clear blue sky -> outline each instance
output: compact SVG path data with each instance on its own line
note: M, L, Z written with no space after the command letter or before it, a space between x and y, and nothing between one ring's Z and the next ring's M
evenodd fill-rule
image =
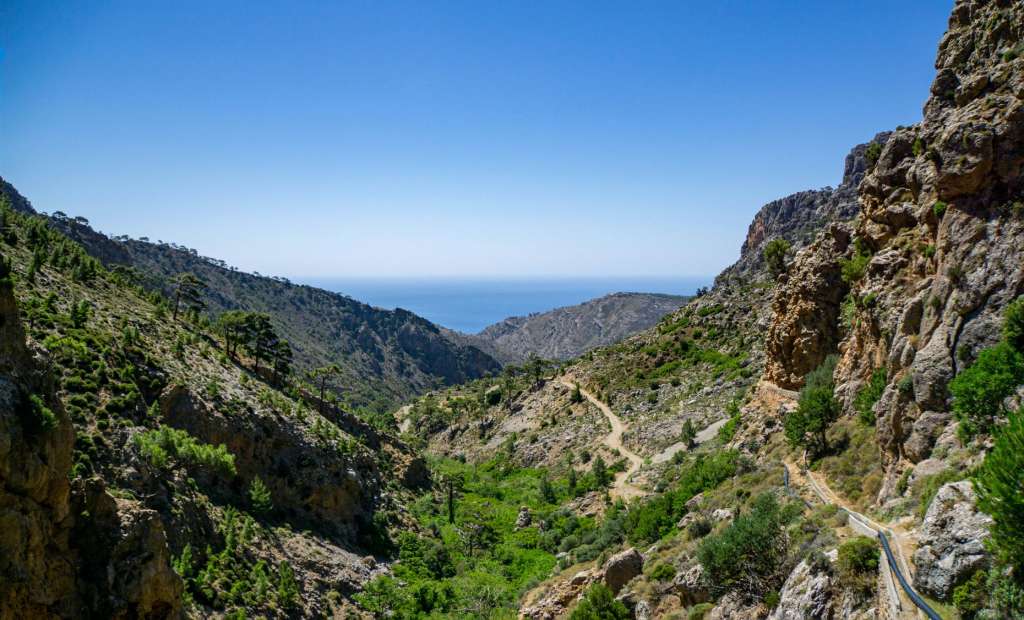
M873 0L754 2L376 2L54 2L4 0L0 5L0 171L42 210L86 216L101 231L179 242L248 270L292 276L417 275L711 275L734 260L751 217L764 202L795 191L837 184L847 149L880 131L919 120L952 0Z

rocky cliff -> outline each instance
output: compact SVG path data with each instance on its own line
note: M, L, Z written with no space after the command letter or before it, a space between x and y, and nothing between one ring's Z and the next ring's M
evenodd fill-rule
M767 336L766 382L785 388L799 388L805 375L833 351L841 354L835 381L849 413L857 392L876 368L884 370L887 386L876 407L878 440L887 476L877 501L893 499L897 481L907 468L927 458L952 421L947 383L985 348L998 342L1003 308L1024 291L1024 67L1019 51L1024 30L1024 9L1016 2L957 2L936 59L937 72L920 124L893 131L859 187L861 214L856 220L829 230L798 256L774 298L774 317Z

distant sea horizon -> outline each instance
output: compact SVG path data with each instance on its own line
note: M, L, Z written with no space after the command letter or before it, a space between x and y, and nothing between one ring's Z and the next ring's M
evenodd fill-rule
M297 282L340 293L372 306L387 309L403 308L442 326L465 333L473 334L492 324L513 316L522 316L580 303L612 293L624 292L693 295L699 287L711 285L713 277L639 277L580 278L561 277L541 278L455 278L433 277L413 278L387 277L373 278L333 277L293 278Z

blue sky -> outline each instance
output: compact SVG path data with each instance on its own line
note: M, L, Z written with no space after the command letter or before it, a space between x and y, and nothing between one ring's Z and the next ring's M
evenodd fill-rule
M838 183L846 150L877 132L919 120L951 1L615 2L67 2L5 0L0 8L0 171L41 210L83 215L103 232L175 241L248 270L292 276L655 276L712 275L734 260L751 217L764 202L796 191Z

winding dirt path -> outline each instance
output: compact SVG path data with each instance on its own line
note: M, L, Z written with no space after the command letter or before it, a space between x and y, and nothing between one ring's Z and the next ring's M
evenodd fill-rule
M616 499L621 498L625 500L648 495L646 491L632 484L628 480L643 466L643 459L623 445L622 437L627 427L608 405L580 386L580 392L583 397L601 411L608 420L611 426L611 432L604 438L604 444L614 451L616 450L630 461L630 465L625 471L617 473L609 494ZM562 379L560 383L570 389L575 389L578 384Z

